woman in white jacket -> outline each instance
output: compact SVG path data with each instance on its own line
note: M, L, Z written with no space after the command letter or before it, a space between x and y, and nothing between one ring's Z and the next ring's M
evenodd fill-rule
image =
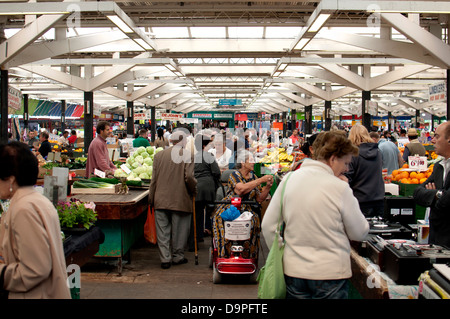
M350 240L361 241L368 235L369 226L359 207L358 202L348 184L339 177L347 170L352 157L358 155L358 150L341 131L331 131L320 134L313 145L315 159L306 159L299 170L292 172L286 186L283 201L283 219L286 224L284 229L285 247L283 260L285 277L287 289L285 298L348 298L348 280L351 276L350 245ZM281 190L286 182L285 177L278 187L267 209L262 222L262 232L268 247L272 247L280 211Z

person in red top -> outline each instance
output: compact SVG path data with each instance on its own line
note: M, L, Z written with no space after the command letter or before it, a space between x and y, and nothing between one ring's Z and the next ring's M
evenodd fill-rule
M71 130L71 134L69 138L68 139L69 145L71 145L75 144L75 143L77 139L76 131L75 130Z
M108 149L107 148L106 139L110 133L110 126L109 122L104 121L100 121L96 128L97 136L91 143L88 150L88 157L86 167L86 178L89 178L91 174L93 174L96 168L97 169L106 173L107 176L111 171L112 175L117 168L113 163L109 157Z

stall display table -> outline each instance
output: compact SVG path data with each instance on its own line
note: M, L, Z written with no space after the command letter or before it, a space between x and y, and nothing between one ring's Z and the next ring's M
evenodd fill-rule
M354 287L364 299L418 299L418 285L398 285L384 273L380 271L378 266L366 258L360 256L356 250L352 247L351 252L351 256L352 278L349 280Z
M117 258L118 264L118 272L121 276L123 264L123 257L128 254L131 247L139 238L143 237L143 232L148 210L148 201L149 189L130 189L128 194L79 194L71 196L83 202L94 202L96 206L96 211L98 215L98 219L96 225L101 229L105 236L104 242L99 246L99 250L94 257L102 257Z

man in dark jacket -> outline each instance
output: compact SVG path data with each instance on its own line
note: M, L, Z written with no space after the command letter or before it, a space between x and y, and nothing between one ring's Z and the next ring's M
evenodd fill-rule
M415 189L413 196L417 204L426 207L431 207L429 221L430 226L429 243L439 245L450 247L450 179L449 175L450 167L450 122L445 122L437 127L434 138L430 141L434 144L436 154L445 158L435 164L432 175L423 183Z
M157 153L154 158L153 167L153 172L149 192L149 204L155 208L155 219L157 236L157 240L162 268L166 269L173 265L188 263L184 255L184 248L187 243L190 229L191 216L193 211L193 197L196 193L196 188L197 182L194 176L194 164L193 155L185 148L188 131L184 132L183 129L176 129L171 136L172 146L164 150Z

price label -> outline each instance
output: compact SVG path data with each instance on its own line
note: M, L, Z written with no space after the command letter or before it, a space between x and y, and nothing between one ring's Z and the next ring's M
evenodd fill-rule
M288 147L286 151L287 154L290 155L291 155L293 151L293 147L291 146L292 147Z
M408 159L408 164L410 169L418 171L426 171L427 169L427 157L421 156L409 156Z
M101 178L105 178L106 176L105 172L101 171L97 169L94 170L94 175L95 175Z
M124 164L123 163L120 167L126 174L130 174L131 172L131 170Z

